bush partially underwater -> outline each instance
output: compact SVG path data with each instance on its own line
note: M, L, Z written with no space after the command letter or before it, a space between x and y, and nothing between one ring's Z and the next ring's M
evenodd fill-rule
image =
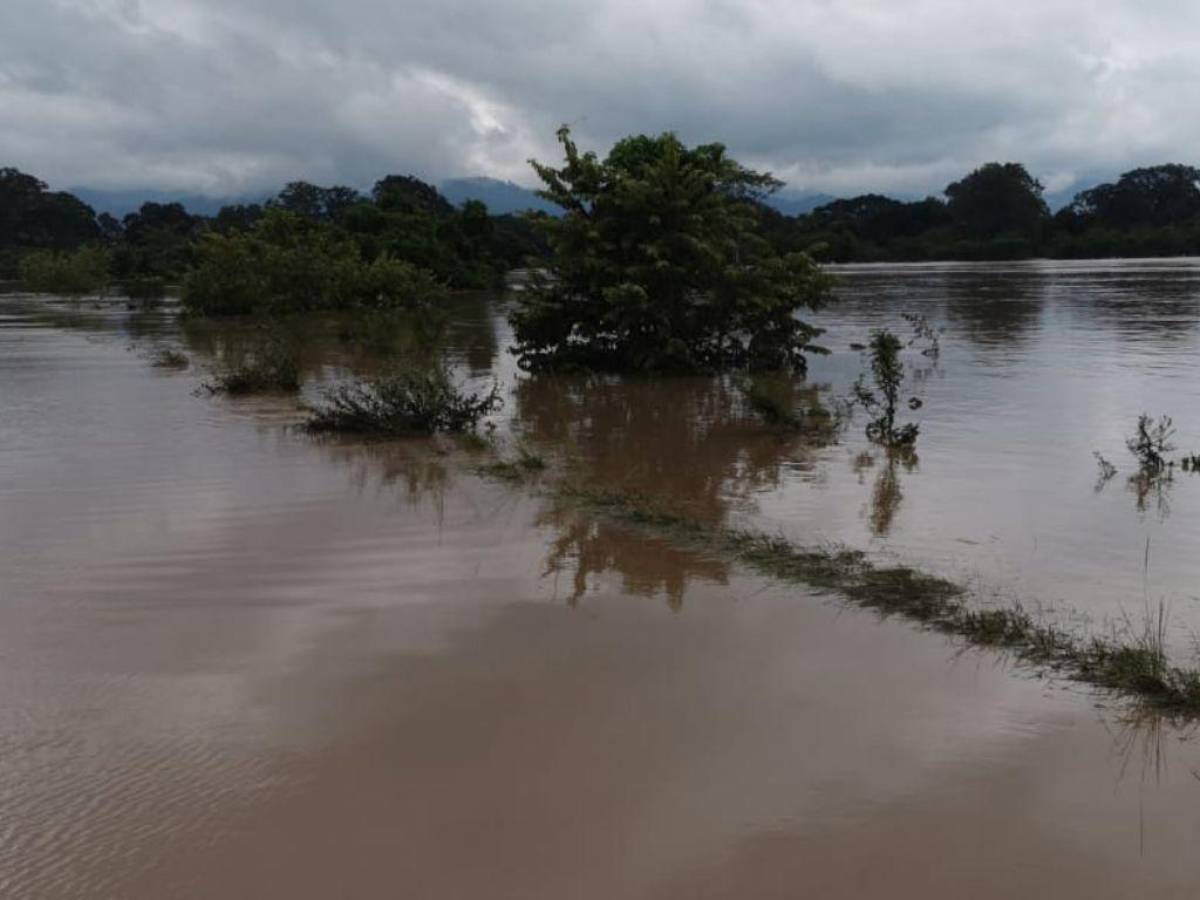
M357 244L333 230L298 215L272 209L249 232L206 233L196 247L197 264L182 282L182 299L186 309L195 314L213 316L329 310L362 310L415 307L441 299L447 288L430 272L384 254L365 262Z
M401 369L393 374L343 385L326 393L324 403L314 410L305 428L311 433L340 433L376 436L428 435L441 432L460 433L474 430L485 416L499 409L503 404L498 385L485 392L470 392L455 382L446 366L440 363L429 367Z

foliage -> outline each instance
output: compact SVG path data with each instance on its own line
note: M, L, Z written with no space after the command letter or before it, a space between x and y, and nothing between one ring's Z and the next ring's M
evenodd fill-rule
M629 137L615 145L603 161L592 152L580 153L565 127L557 133L566 158L562 169L532 162L545 187L539 194L564 210L561 218L544 220L553 255L547 273L521 294L511 317L521 364L529 368L576 367L633 371L804 368L804 355L818 331L795 317L799 308L817 309L826 298L829 280L805 254L778 255L759 232L755 200L776 189L780 183L729 158L719 143L688 149L673 135Z
M1042 197L1043 186L1019 163L988 163L946 188L948 212L969 238L992 239L1005 234L1031 239L1038 238L1049 217L1049 211Z
M131 300L145 302L155 301L163 298L166 293L166 281L160 276L141 276L128 280L124 285L125 295Z
M1115 465L1114 465L1098 451L1093 451L1093 456L1096 460L1099 472L1095 491L1100 492L1107 484L1116 475L1118 471Z
M19 266L20 279L26 288L35 292L73 296L78 296L101 291L109 284L110 255L103 247L87 246L71 252L43 250L29 253L22 257Z
M190 360L188 356L181 351L170 348L163 348L153 356L151 364L157 368L161 368L178 370L187 368L190 364Z
M919 432L919 424L913 423L897 426L896 421L900 392L905 378L904 365L899 356L903 346L899 338L886 329L873 334L868 346L873 389L866 385L865 376L861 376L854 387L854 399L874 416L865 431L870 440L889 447L909 446L915 443Z
M216 316L255 313L412 307L440 299L446 290L430 273L384 255L365 263L356 244L327 226L278 209L270 209L250 232L210 233L203 237L197 248L198 265L184 279L182 297L189 312Z
M1176 449L1170 442L1175 432L1171 417L1163 416L1156 422L1147 414L1143 413L1139 417L1134 435L1127 439L1126 446L1137 460L1142 473L1151 475L1162 472L1167 466L1167 455Z
M160 204L151 202L143 204L138 211L123 217L114 249L113 272L119 278L149 277L166 278L178 276L191 263L194 242L204 229L204 219L192 215L179 203Z
M1115 183L1101 184L1077 194L1072 203L1047 219L1039 183L1017 164L990 163L946 189L948 203L934 197L907 203L872 194L834 201L796 218L767 213L771 240L781 249L808 249L820 258L839 262L893 260L971 259L986 260L1015 259L1041 255L1058 258L1086 258L1200 255L1200 169L1176 163L1126 171Z
M298 392L301 386L301 376L299 364L295 354L281 339L268 337L234 365L219 372L214 380L204 385L210 393L223 393L234 396L273 392L288 393Z
M101 232L91 208L69 193L50 191L45 183L14 168L0 168L0 278L16 273L18 260L26 252L32 250L72 250L101 238Z
M1075 219L1074 225L1101 225L1122 229L1144 226L1161 227L1193 219L1200 214L1200 169L1175 163L1132 170L1124 173L1115 184L1102 184L1078 194L1066 210L1068 217Z
M352 208L365 200L359 193L351 187L339 186L325 188L302 181L288 183L277 197L268 202L268 207L280 209L317 222L340 222Z
M440 363L426 368L408 368L384 377L347 384L327 392L324 405L316 409L305 427L313 433L331 432L386 436L448 432L456 433L474 430L483 417L499 409L503 404L498 385L494 384L488 393L470 393L455 383L445 365Z
M735 382L749 409L768 426L785 431L799 431L809 427L826 431L836 430L840 425L840 420L814 398L806 409L797 409L795 385L790 377L770 377L759 376L740 378Z

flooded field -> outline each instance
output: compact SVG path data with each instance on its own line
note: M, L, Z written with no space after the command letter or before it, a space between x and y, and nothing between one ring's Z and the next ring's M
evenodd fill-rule
M295 428L304 413L291 397L228 399L199 391L209 366L248 339L246 326L181 326L172 311L0 295L0 896L20 898L165 897L695 898L1194 897L1200 878L1200 750L1192 726L1161 721L1102 695L945 639L584 513L537 489L476 474L482 453L445 439L371 443L311 438ZM861 413L837 436L782 436L753 419L731 379L636 381L519 375L509 353L501 297L456 302L445 343L459 373L482 386L498 378L507 402L493 423L499 448L529 447L574 479L654 496L707 523L777 531L807 546L838 542L968 583L981 600L1013 598L1094 632L1141 623L1147 607L1168 606L1172 652L1190 662L1200 623L1200 477L1181 473L1149 494L1132 488L1126 441L1140 412L1174 416L1180 452L1200 450L1200 261L843 268L839 302L817 317L828 349L795 396L833 406L865 367L856 345L881 326L908 335L907 312L941 329L938 358L909 353L911 391L923 400L916 457L892 462L865 441ZM304 351L305 397L379 361L346 340L346 324L317 319L288 325ZM192 361L185 371L150 364L160 347L180 348ZM1122 470L1098 490L1095 450Z

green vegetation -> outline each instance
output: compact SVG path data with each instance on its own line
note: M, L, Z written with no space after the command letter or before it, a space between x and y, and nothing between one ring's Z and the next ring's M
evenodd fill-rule
M16 169L0 167L0 278L17 277L22 256L35 251L71 251L96 243L110 250L108 276L123 284L145 279L176 283L203 260L206 235L253 237L265 216L284 212L308 222L329 245L352 244L365 266L383 260L410 264L452 290L502 287L505 272L554 259L549 278L539 280L515 317L523 326L522 354L527 365L628 369L711 369L799 362L812 335L801 326L789 327L781 310L806 308L824 297L823 280L806 255L833 262L897 260L1059 258L1200 255L1200 169L1176 163L1140 168L1082 192L1052 216L1039 181L1018 163L988 163L945 187L944 195L908 203L873 193L837 200L795 218L776 211L766 201L781 183L730 161L719 143L687 149L671 135L630 137L618 143L604 160L576 151L564 129L565 167L534 165L546 188L540 194L563 213L492 216L478 200L452 206L435 188L411 176L387 175L365 194L353 188L293 182L265 204L229 205L212 218L191 214L179 203L147 203L121 219L95 212L77 198ZM211 283L204 304L213 311L246 308L245 285L229 284L234 299L221 302L210 295L226 282ZM311 304L313 294L303 291L297 305Z
M30 252L21 258L19 268L20 280L26 289L37 292L70 296L79 296L101 292L107 287L109 280L110 254L102 248L95 246L86 246L73 251L42 250Z
M875 194L834 201L796 218L770 214L767 225L772 239L781 249L808 249L823 260L838 262L902 260L994 260L1036 257L1081 258L1194 255L1200 252L1200 170L1190 166L1169 164L1131 170L1114 182L1080 192L1069 205L1052 215L1044 201L1042 184L1017 163L990 163L944 189L945 199L931 196L917 202L905 202Z
M1127 439L1126 446L1137 460L1141 474L1153 476L1161 473L1168 466L1167 455L1176 449L1170 442L1175 432L1171 417L1163 416L1156 422L1147 414L1142 413L1139 417L1134 435Z
M198 263L183 281L182 298L187 310L202 315L219 315L411 307L438 299L446 289L429 273L384 255L365 263L355 242L296 214L270 209L251 231L204 235L197 248Z
M826 298L830 281L805 253L778 254L759 231L759 201L781 184L770 176L749 170L728 157L719 143L688 149L673 135L628 137L615 145L605 159L578 150L565 127L558 134L566 159L561 168L532 163L545 186L540 195L563 209L561 217L544 221L552 254L548 270L521 293L511 316L519 359L527 369L570 368L627 371L709 371L733 368L802 370L818 331L795 316L801 308L816 309Z
M980 609L970 604L965 591L955 583L902 566L877 567L857 550L798 547L784 538L755 531L707 525L639 495L571 485L561 488L561 497L592 512L647 531L703 553L735 560L764 575L840 594L853 603L884 615L905 617L935 631L962 639L970 644L1003 649L1025 664L1041 667L1139 701L1159 710L1188 717L1200 716L1200 671L1173 666L1166 651L1166 609L1148 615L1141 630L1129 625L1106 636L1087 636L1071 632L1033 616L1018 603L1006 608Z
M436 364L430 367L402 369L394 374L344 385L327 392L324 405L315 409L305 428L312 433L344 433L386 437L445 432L456 433L474 430L482 418L504 405L496 384L486 393L471 393L456 384L444 364Z
M814 392L804 392L810 404L804 408L798 407L794 382L790 376L755 375L738 378L735 383L742 395L748 408L768 426L781 431L795 432L807 429L818 429L832 431L839 427L841 420L823 406Z
M899 355L903 346L900 339L886 329L873 334L867 348L874 388L867 387L864 376L860 376L854 387L854 400L875 417L866 426L866 434L871 441L890 447L906 447L915 443L919 433L919 425L915 423L897 425L896 416L899 406L899 395L905 378L904 365Z
M241 355L237 362L218 372L213 380L204 385L210 393L223 393L232 396L243 396L261 393L294 393L299 391L301 386L301 376L299 364L295 354L282 340L269 336L249 351Z
M413 177L391 175L379 181L369 196L344 186L325 187L294 181L268 203L224 207L214 218L190 214L180 203L146 203L120 220L106 213L99 215L71 194L50 192L44 183L14 169L0 169L0 278L16 277L23 256L39 251L73 251L90 244L108 249L107 277L130 286L132 300L152 300L161 295L156 285L182 281L194 268L202 271L190 280L196 309L211 315L257 311L267 307L339 309L417 293L434 299L443 290L501 287L507 272L546 252L532 217L492 216L481 202L469 201L456 209L431 186ZM237 266L249 262L257 266L309 262L293 280L281 276L278 265L269 275L237 277Z
M190 360L187 355L177 350L169 348L163 348L153 355L151 363L154 367L159 368L178 370L187 368L190 364Z
M123 286L125 295L132 301L148 303L162 299L166 294L166 281L160 276L137 276L126 281Z
M511 482L524 482L548 469L548 465L544 457L524 445L519 445L514 459L506 460L500 460L478 467L476 471L500 480Z
M93 211L70 193L49 191L46 183L12 168L0 168L0 278L17 277L20 257L34 250L73 250L100 239L101 233Z

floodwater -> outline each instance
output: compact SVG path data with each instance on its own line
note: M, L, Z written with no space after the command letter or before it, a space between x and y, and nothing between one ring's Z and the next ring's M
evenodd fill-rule
M196 394L208 365L252 337L245 328L182 329L171 313L0 295L0 896L19 898L796 898L1193 898L1200 890L1200 749L1190 728L1154 720L1079 686L1042 678L983 653L561 507L529 487L475 476L470 452L449 441L319 442L293 429L303 414L291 398L226 399ZM748 418L730 381L528 378L515 372L499 302L480 297L456 305L446 347L465 379L502 381L507 405L494 424L500 446L530 445L582 479L655 494L713 523L749 523L810 543L839 541L969 581L982 598L1013 596L1087 628L1120 627L1160 600L1170 606L1174 651L1185 656L1199 627L1200 479L1183 473L1148 497L1131 488L1124 441L1140 411L1174 416L1180 450L1200 450L1200 261L858 268L842 270L841 301L819 316L831 354L811 367L825 404L846 393L864 362L850 347L881 326L908 334L902 313L920 314L941 331L937 361L910 351L911 392L922 398L917 459L890 461L866 445L861 414L832 442L773 435ZM307 397L370 361L339 340L337 322L295 325L304 349ZM185 373L152 367L150 354L170 344L193 357ZM1098 491L1093 449L1123 470Z

